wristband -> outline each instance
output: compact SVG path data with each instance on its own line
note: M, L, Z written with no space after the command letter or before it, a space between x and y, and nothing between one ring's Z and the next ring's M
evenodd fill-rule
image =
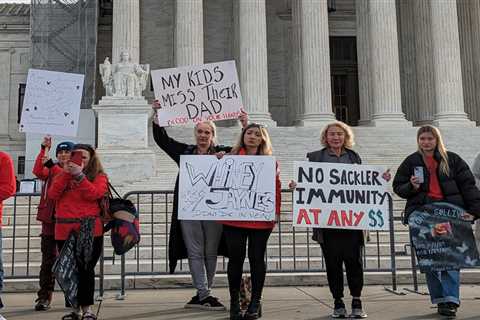
M81 173L75 176L74 175L74 179L78 182L82 181L85 176L85 175L82 171Z

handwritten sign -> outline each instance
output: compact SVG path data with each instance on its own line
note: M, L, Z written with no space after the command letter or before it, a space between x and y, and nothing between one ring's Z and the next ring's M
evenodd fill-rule
M29 69L19 130L21 132L40 133L44 134L70 136L76 136L77 134L84 79L84 75L33 69Z
M462 215L466 210L448 203L440 202L430 204L426 205L412 212L409 217L408 221L413 244L415 248L419 266L422 272L453 270L464 268L472 268L480 265L480 260L473 233L471 221L462 220Z
M383 170L372 166L339 164L312 162L294 162L294 171L296 175L297 186L294 192L293 219L293 226L372 230L388 230L389 226L388 199L388 193L386 189L386 181L381 177Z
M76 237L73 232L64 244L60 254L53 267L53 273L66 298L73 307L78 307L78 302L77 298L79 279L79 275L76 256L75 257Z
M236 220L259 221L271 221L275 219L275 192L276 170L275 158L268 156L224 156L220 161L214 156L202 156L182 155L180 162L179 195L179 206L178 217L182 220Z
M208 120L213 121L238 118L241 111L242 101L237 73L234 60L222 62L151 71L155 97L159 102L162 108L158 111L159 126L172 126Z

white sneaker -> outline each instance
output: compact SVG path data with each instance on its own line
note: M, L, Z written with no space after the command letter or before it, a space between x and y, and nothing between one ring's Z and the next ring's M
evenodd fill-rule
M1 314L0 316L0 320L6 320L6 318L4 318Z

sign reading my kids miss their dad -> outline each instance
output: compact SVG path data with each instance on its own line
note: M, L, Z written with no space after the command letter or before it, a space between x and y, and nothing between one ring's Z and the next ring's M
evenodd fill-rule
M389 230L389 196L386 188L387 182L382 177L384 170L373 166L324 163L304 162L294 162L294 169L297 185L294 191L293 220L293 226L371 230Z
M275 158L270 156L225 156L220 160L213 156L182 155L180 161L179 195L178 218L182 220L234 220L257 221L273 221L275 217L275 193L276 165Z
M212 121L231 119L237 119L243 107L235 60L222 62L166 69L154 70L151 73L155 95L161 107L158 111L159 126L172 126L198 122L207 120Z

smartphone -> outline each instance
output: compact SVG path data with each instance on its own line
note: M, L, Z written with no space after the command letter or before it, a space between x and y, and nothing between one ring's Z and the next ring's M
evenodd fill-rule
M418 167L414 167L414 176L417 177L418 181L420 184L424 183L424 168L420 166L416 166Z
M82 165L82 152L76 151L75 151L71 153L70 162L72 162L80 166Z

